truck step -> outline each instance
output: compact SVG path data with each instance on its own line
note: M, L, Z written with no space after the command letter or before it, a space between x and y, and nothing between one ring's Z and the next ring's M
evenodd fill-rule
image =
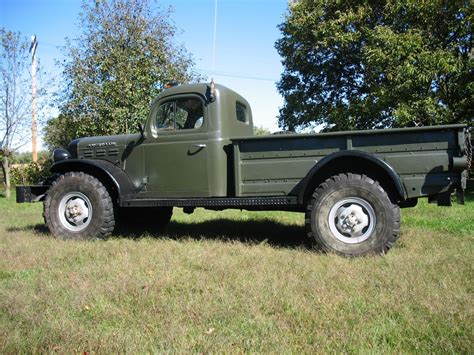
M297 197L289 196L272 196L270 197L247 197L225 198L213 197L215 198L181 198L159 199L136 199L126 200L122 202L122 207L157 207L162 206L185 207L229 207L227 208L258 206L288 206L297 204Z

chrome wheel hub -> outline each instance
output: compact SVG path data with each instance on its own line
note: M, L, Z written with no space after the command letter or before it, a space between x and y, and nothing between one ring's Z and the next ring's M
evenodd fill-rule
M59 204L59 210L58 212L60 221L65 228L72 231L79 232L86 228L90 222L92 214L92 206L87 196L79 192L75 192L64 195Z
M337 202L330 210L328 219L330 230L337 239L343 242L352 244L362 242L370 237L375 228L376 220L374 211L371 205L364 199L357 197L350 197Z

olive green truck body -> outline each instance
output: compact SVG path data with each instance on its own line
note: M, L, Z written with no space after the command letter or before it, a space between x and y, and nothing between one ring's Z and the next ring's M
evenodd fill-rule
M223 86L211 84L193 84L173 87L162 92L152 105L150 116L140 133L130 135L82 138L71 142L67 151L56 151L52 172L56 174L71 172L83 172L97 178L108 190L116 208L139 207L184 207L187 212L196 207L215 209L234 208L306 211L315 190L328 179L339 174L366 176L381 185L393 204L402 207L415 206L418 197L427 197L441 205L450 205L452 192L456 192L461 203L472 158L469 128L463 125L456 125L311 134L281 134L266 136L253 136L253 122L249 104L243 97ZM37 186L17 187L17 202L41 200L46 197L49 184Z
M304 135L290 135L277 137L240 139L234 141L235 188L237 196L280 195L300 195L307 184L299 184L311 173L314 178L316 173L310 170L318 168L318 162L329 162L338 172L358 172L370 175L371 165L373 170L379 170L388 180L393 179L394 184L399 178L401 185L394 186L402 199L407 199L435 195L465 186L461 171L465 169L464 159L459 156L465 141L464 127L460 126L447 127L381 130ZM334 158L324 161L328 157Z

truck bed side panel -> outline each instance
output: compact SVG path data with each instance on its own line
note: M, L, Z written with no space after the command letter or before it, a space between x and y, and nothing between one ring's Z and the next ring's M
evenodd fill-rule
M235 190L237 196L275 196L293 194L298 183L319 160L332 153L344 150L356 150L370 153L387 162L401 178L409 197L427 196L448 190L450 184L459 179L459 172L451 171L452 158L459 155L459 146L458 142L460 127L442 127L437 129L429 128L366 131L358 132L343 132L336 134L294 135L247 138L233 140L234 150Z

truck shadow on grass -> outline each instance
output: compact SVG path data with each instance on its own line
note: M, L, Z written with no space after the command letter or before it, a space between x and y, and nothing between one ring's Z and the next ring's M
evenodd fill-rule
M468 180L467 187L465 191L465 201L468 202L474 202L474 179ZM474 173L471 173L471 175L474 175Z
M250 221L239 221L228 219L217 219L213 220L195 223L187 223L171 221L167 227L163 229L158 228L152 225L143 225L139 226L131 225L117 225L111 237L118 238L139 239L145 237L150 237L158 239L163 238L167 238L175 240L184 240L188 239L197 240L212 240L226 242L232 242L236 241L251 245L262 244L267 244L271 246L276 247L295 249L310 249L311 245L302 226L290 225L286 225L272 220ZM48 237L52 237L49 231L45 224L35 224L22 227L7 227L7 232L32 232L39 236Z
M161 229L151 226L118 226L114 232L114 237L137 238L145 236L169 238L175 240L193 239L194 240L214 240L226 242L236 241L248 244L260 244L265 243L275 247L294 248L310 248L310 245L303 226L287 225L271 220L249 221L242 221L227 219L215 219L215 220L193 223L187 223L171 221L165 229Z
M200 240L214 240L228 242L236 241L249 244L255 244L266 243L274 247L295 248L299 248L310 249L310 242L306 236L305 228L301 226L283 224L271 219L255 221L242 221L222 218L202 222L190 223L171 221L169 225L164 229L157 228L152 225L118 225L111 237L120 238L138 239L142 237L169 238L176 240L183 240L187 239ZM36 224L22 227L7 227L7 232L30 231L38 235L51 236L47 227L43 224ZM467 203L474 203L474 183L470 182L465 197Z

